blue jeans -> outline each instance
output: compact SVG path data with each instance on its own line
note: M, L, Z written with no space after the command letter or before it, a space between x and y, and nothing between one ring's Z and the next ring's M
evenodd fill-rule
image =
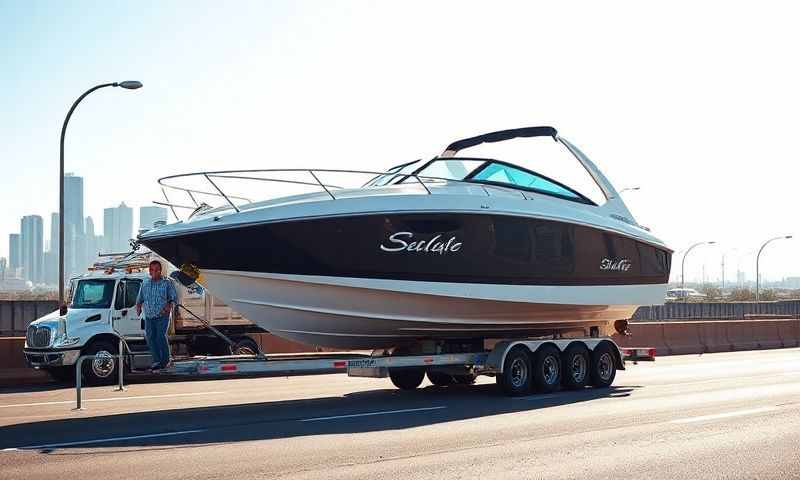
M169 324L169 316L162 316L148 319L145 320L145 331L146 341L154 361L154 363L163 368L167 365L170 359L170 352L167 335Z

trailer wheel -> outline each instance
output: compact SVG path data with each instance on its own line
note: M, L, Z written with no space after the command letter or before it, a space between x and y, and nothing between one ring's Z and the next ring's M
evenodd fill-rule
M62 366L60 367L47 367L41 368L55 381L60 383L75 384L75 366Z
M503 364L503 372L496 377L496 382L507 395L517 396L529 393L531 386L531 361L526 347L518 346L511 349L507 354Z
M606 343L600 343L595 348L591 355L591 372L590 381L591 385L597 388L607 388L613 383L616 373L616 367L613 354L610 346Z
M561 357L559 349L552 345L548 344L540 347L534 355L533 368L533 385L538 392L548 393L555 391L561 383L562 373L562 368Z
M100 340L90 344L83 352L83 355L95 355L95 358L84 360L82 367L82 375L87 385L109 385L114 384L117 380L118 356L117 347L110 342L104 340Z
M230 353L233 355L248 355L255 356L260 353L260 349L257 343L252 339L248 337L243 338L238 340L234 345L230 347Z
M455 380L453 376L445 373L432 371L428 371L427 376L429 380L433 385L438 386L446 386L455 383Z
M400 368L398 369L390 369L389 374L392 383L398 388L402 390L414 390L421 384L425 376L425 370L422 368Z
M562 385L567 389L571 390L582 389L588 385L590 378L590 370L591 362L590 353L587 347L581 343L574 343L567 348L562 354Z

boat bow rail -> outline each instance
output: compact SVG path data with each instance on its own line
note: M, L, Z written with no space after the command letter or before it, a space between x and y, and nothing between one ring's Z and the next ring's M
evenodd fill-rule
M243 205L255 203L253 199L240 195L235 195L225 191L220 182L229 180L271 182L297 186L316 187L318 193L325 193L330 200L338 200L336 192L350 188L321 181L321 177L332 175L370 176L370 181L383 176L402 177L404 186L418 186L422 194L433 195L435 190L428 187L432 183L444 183L463 184L482 189L486 196L491 196L490 188L472 181L402 172L337 169L244 169L194 172L163 177L157 180L165 200L152 203L169 207L177 220L184 220L176 213L175 208L192 210L187 219L198 213L220 212L230 210L241 211ZM211 191L179 185L179 181L200 179L212 187ZM201 201L202 196L209 196L224 199L223 206L214 207ZM173 201L170 197L170 193L183 193L192 205ZM518 192L522 200L531 199L522 191L507 187L502 189ZM306 176L307 180L292 178L277 178L286 174ZM351 188L366 188L364 183ZM416 181L405 182L410 178Z

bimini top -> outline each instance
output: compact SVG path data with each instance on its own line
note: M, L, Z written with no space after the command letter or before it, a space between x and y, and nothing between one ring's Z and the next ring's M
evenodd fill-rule
M484 134L456 141L450 144L439 157L453 157L458 151L485 143L493 143L518 138L548 136L557 141L557 132L555 128L548 126L539 126L535 127L528 127L513 129L502 130Z

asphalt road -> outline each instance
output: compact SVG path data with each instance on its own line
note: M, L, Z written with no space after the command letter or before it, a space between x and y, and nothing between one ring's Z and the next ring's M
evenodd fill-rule
M0 391L0 479L74 478L175 479L324 478L328 479L483 478L800 478L800 348L659 358L656 363L633 365L618 374L614 388L514 398L503 397L489 377L470 387L426 387L413 392L397 392L387 380L349 378L341 375L138 384L121 393L108 387L85 390L86 411L74 412L74 390L56 388L22 392Z

